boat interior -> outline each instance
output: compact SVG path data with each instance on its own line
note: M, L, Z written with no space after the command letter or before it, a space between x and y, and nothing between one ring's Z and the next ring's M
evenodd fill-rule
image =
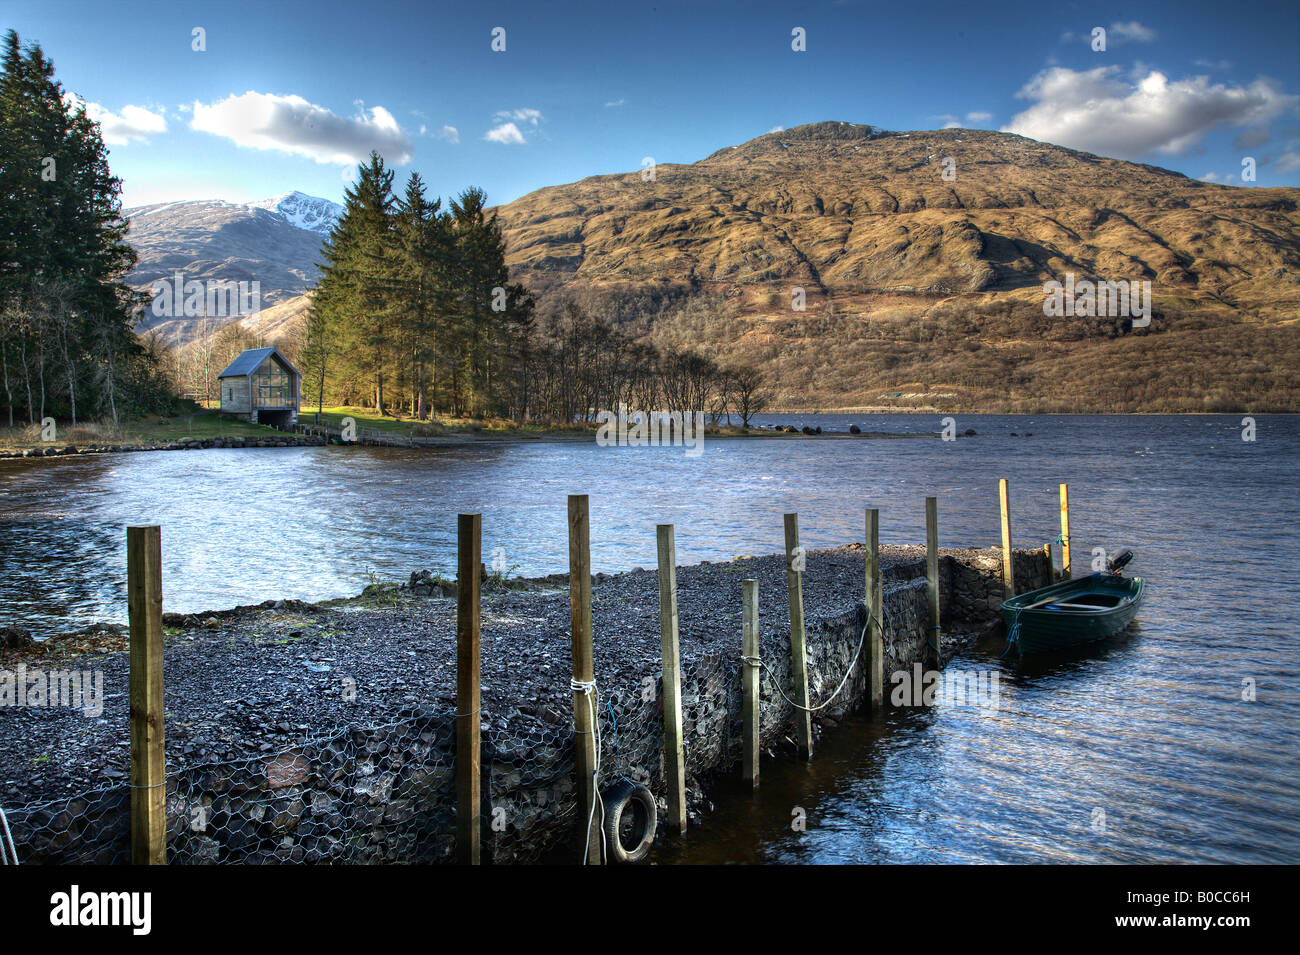
M1090 592L1092 593L1074 594L1067 599L1050 602L1043 608L1048 610L1077 608L1090 610L1112 608L1117 606L1125 599L1124 595L1102 592Z

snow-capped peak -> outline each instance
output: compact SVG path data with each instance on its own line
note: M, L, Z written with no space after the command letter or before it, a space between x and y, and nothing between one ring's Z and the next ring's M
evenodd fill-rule
M278 214L292 225L302 229L328 235L336 220L343 214L343 208L338 204L328 200L307 195L297 191L292 191L281 196L250 203L251 207L264 209Z

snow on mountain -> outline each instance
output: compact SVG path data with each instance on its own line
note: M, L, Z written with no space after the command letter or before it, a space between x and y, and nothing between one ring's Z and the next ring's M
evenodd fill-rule
M343 214L343 208L338 204L328 200L307 195L297 191L292 191L284 195L248 204L252 207L264 209L278 214L291 224L301 229L327 235L337 220Z

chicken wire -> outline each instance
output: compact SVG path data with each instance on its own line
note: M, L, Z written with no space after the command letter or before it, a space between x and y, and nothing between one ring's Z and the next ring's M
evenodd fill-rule
M240 759L178 767L165 775L168 863L173 864L351 864L451 862L455 857L455 713L412 709L393 722L375 726L348 725L324 736ZM568 720L550 723L512 711L512 721L497 720L487 707L482 711L483 856L496 862L543 862L569 850L578 861L582 831L575 778L575 734ZM20 863L113 864L130 862L130 784L115 781L82 792L7 810L6 819ZM739 763L741 752L741 666L738 646L735 656L719 653L697 657L682 675L683 746L687 779L697 779ZM647 786L664 807L663 697L661 681L650 693L644 686L597 688L601 751L598 779L602 789L621 778ZM790 723L795 711L772 684L789 685L789 638L772 637L762 644L766 666L760 674L760 737L768 741ZM852 648L808 635L812 699L844 673ZM848 709L854 690L832 712Z

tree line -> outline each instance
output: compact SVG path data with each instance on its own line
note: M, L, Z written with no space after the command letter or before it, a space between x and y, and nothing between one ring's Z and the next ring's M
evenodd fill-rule
M95 416L124 417L167 408L175 400L152 352L132 332L133 317L143 298L122 281L137 261L125 238L127 227L121 216L120 180L111 175L99 127L86 113L84 104L66 95L40 45L22 45L15 30L5 34L0 79L0 302L0 396L10 428L19 422L34 424L48 417L76 421Z
M715 420L735 414L745 423L769 401L760 374L752 367L726 368L688 349L661 351L630 326L598 316L574 298L557 299L549 314L526 287L509 281L505 241L495 215L488 213L484 191L470 187L442 209L441 199L430 199L418 173L411 173L400 196L393 194L394 173L373 153L345 194L344 211L324 244L321 271L297 356L308 404L339 403L373 408L378 414L496 416L523 422L570 423L594 419L599 410L614 410L620 402L638 410L705 411Z

